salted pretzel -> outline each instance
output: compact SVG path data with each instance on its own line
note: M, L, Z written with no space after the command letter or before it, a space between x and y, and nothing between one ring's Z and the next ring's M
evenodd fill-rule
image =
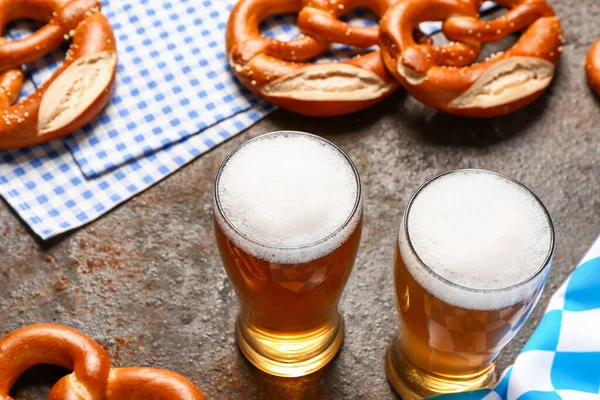
M281 107L302 114L317 116L330 116L350 113L369 107L383 99L397 88L397 84L386 70L377 51L356 57L348 61L316 64L306 61L328 50L331 42L364 48L368 48L378 43L378 28L352 26L338 19L347 12L358 7L369 8L379 16L383 15L393 0L240 0L231 12L227 32L227 53L232 70L242 84L256 94ZM260 35L259 23L270 16L284 13L298 13L298 25L303 34L299 38L286 42Z
M380 46L385 64L399 82L417 99L434 108L450 113L472 117L491 117L515 111L534 101L551 83L562 48L561 24L546 0L497 0L498 4L508 9L506 14L492 21L481 21L477 12L484 0L400 0L390 7L380 24ZM454 41L444 47L416 43L413 37L413 29L425 21L443 21L443 32L448 39ZM480 63L473 63L480 54L481 44L499 40L514 32L523 32L518 41L508 50L494 55Z
M600 96L600 39L594 43L587 54L586 61L586 72L588 81L593 90Z
M32 19L48 23L31 35L20 40L0 43L0 70L5 70L0 77L0 149L24 147L44 142L71 133L91 121L107 103L114 85L117 61L115 40L111 26L105 17L99 13L101 5L98 0L0 0L0 31L10 22L19 19ZM20 65L30 62L57 48L66 40L72 39L72 43L64 62L50 78L30 96L17 104L12 104L17 100L23 80Z
M41 364L57 365L73 371L58 381L48 395L48 400L137 400L205 400L201 391L185 378L172 372L148 368L111 368L111 363L107 354L97 342L73 329L56 325L33 325L15 331L0 339L0 400L12 400L8 393L21 374L31 367Z

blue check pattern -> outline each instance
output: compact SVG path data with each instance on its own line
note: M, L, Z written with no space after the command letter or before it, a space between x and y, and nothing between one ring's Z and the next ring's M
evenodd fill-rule
M39 146L16 151L0 151L0 193L38 236L46 239L88 223L172 173L200 155L255 123L274 109L252 95L236 81L229 68L225 53L225 28L234 0L103 0L103 11L113 26L117 42L119 60L115 92L106 108L91 124L65 138ZM62 48L26 66L27 79L21 95L28 95L48 79L63 60L68 44ZM299 35L294 16L285 15L271 18L262 25L263 34L286 40ZM316 62L348 58L361 51L336 44ZM14 40L24 37L40 26L27 22L11 24L5 35ZM358 9L345 19L358 25L373 25L376 17ZM428 24L422 28L429 34L439 29L439 24Z
M264 104L250 109L211 127L200 133L163 148L159 151L132 161L94 179L86 178L70 153L65 142L56 141L23 150L0 153L0 193L38 236L45 239L75 228L94 220L116 206L161 180L205 152L261 119L270 111L270 107Z
M569 278L552 297L544 317L512 367L507 370L495 388L468 393L442 396L434 396L435 400L596 400L600 398L600 237Z

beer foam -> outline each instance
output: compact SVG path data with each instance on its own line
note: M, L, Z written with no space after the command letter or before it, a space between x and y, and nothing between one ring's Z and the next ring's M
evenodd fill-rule
M412 276L430 293L448 303L462 308L489 310L506 308L530 297L545 281L549 268L538 274L553 249L553 230L551 221L543 205L528 189L504 176L484 170L461 170L440 176L426 184L414 197L400 230L399 241L403 259ZM430 269L425 268L418 259Z
M327 255L344 243L357 226L362 212L354 212L356 206L360 207L360 184L358 176L352 163L335 145L317 136L296 132L277 132L261 136L242 145L225 162L217 178L215 193L215 200L220 208L215 206L215 215L220 227L236 246L255 257L280 264L287 264L307 262Z

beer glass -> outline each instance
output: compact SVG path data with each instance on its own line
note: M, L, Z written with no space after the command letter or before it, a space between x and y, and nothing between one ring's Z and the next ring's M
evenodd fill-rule
M266 134L250 140L233 151L223 163L217 175L214 192L214 224L218 246L225 269L239 299L240 310L236 323L236 341L244 356L258 368L270 374L287 377L303 376L322 368L334 357L341 345L344 333L343 320L338 310L338 303L356 258L362 230L362 205L359 175L352 161L333 143L312 134L285 131Z
M518 332L536 305L549 274L554 247L554 231L550 216L541 202L530 190L507 176L484 170L459 170L435 177L419 188L409 201L400 227L394 262L397 305L400 320L399 333L392 341L386 356L386 369L389 380L396 392L406 399L419 399L437 394L457 392L486 387L495 382L495 362L500 351Z

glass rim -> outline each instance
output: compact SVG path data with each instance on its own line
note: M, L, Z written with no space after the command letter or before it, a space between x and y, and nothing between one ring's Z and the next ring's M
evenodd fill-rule
M467 168L465 169L456 169L439 174L431 178L421 185L415 191L411 196L407 205L402 219L404 227L404 234L410 251L416 260L420 267L433 277L452 287L469 292L488 294L507 292L523 287L539 277L551 264L555 248L555 232L553 223L550 215L544 204L534 192L516 179L504 174L495 171L477 168ZM545 259L535 272L530 276L519 282L509 286L497 289L477 289L464 286L451 281L443 277L430 268L420 257L414 248L408 230L408 218L413 202L418 195L427 185L444 176L459 172L475 172L495 175L514 183L528 192L542 209L547 218L550 230L551 241L548 252Z
M348 226L359 211L362 201L362 190L360 176L354 163L348 155L338 146L334 143L320 136L302 131L286 130L274 131L259 135L244 142L231 151L223 161L217 173L213 189L214 203L217 211L227 226L244 239L258 246L268 249L291 251L307 249L318 245L332 239ZM356 181L357 193L356 199L351 212L345 221L334 231L323 238L316 241L298 246L276 246L261 242L249 236L240 230L233 224L229 220L223 211L218 194L219 181L224 168L233 155L249 143L256 141L267 136L272 136L281 135L286 133L295 134L302 136L308 136L321 141L332 147L341 154L350 165Z

